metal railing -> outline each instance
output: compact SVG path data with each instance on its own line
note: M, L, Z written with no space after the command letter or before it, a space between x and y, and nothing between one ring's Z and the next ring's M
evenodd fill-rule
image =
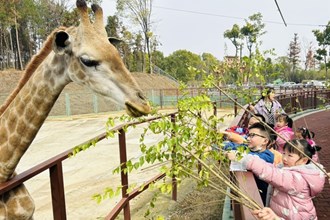
M49 169L52 200L53 216L54 220L65 220L66 216L65 193L63 181L63 175L62 162L73 154L75 147L68 150L33 167L17 175L7 182L0 185L0 195L1 195L18 186L28 180L38 175L44 171ZM124 172L126 161L127 163L126 140L126 134L124 128L135 125L157 120L161 118L161 117L148 118L141 122L134 122L121 124L109 130L110 131L118 131L120 158L121 170L122 198L110 213L107 215L106 219L114 219L123 209L124 213L124 219L130 219L130 214L129 201L141 193L148 188L150 184L164 177L166 174L160 174L154 177L145 183L142 188L139 187L127 194L128 184L128 174ZM100 141L107 137L107 133L105 132L81 144L82 146L87 145L91 145ZM176 201L177 195L176 186L176 182L173 180L173 190L172 199ZM172 123L175 123L175 116L176 112L161 116L163 117L171 117Z
M66 218L65 191L63 181L63 175L62 162L68 158L73 153L74 147L45 161L17 175L7 182L0 185L0 195L1 195L18 186L28 180L38 175L45 170L49 170L50 178L52 201L53 216L55 220L65 220ZM149 184L164 177L164 174L159 174L151 179L141 188L134 190L130 193L127 193L128 179L127 175L122 171L121 176L122 186L124 186L122 190L122 198L118 204L108 215L105 219L114 219L119 214L121 210L124 210L124 219L130 219L130 214L129 201L136 196L148 188ZM287 94L278 98L283 105L290 100L292 107L297 98L302 98L311 101L306 101L301 108L315 108L320 104L326 104L318 100L319 97L326 100L329 104L330 96L330 90L318 91L311 93ZM159 119L160 117L147 119L142 122L135 122L122 124L111 129L113 131L119 131L118 136L119 140L120 158L120 163L124 165L127 160L126 155L126 141L124 127L130 126L143 123L150 121ZM232 124L243 126L247 119L247 113L242 110L233 121ZM97 142L106 138L106 132L101 134L81 144L82 145L87 145ZM248 215L243 206L239 204L234 204L234 208L238 207L240 211L235 212L235 216L241 215L242 219L246 219L244 216ZM242 174L245 184L242 180L240 183L243 187L247 184L255 185L254 179L250 178L249 175ZM173 178L173 189L172 199L176 200L177 196L177 189ZM171 121L175 123L175 113L166 114L167 117L171 117ZM258 192L254 187L247 187L252 190L252 194ZM214 113L215 115L217 105L214 103ZM291 108L291 112L297 109ZM235 112L237 112L237 106Z
M314 90L310 91L300 91L296 93L290 93L277 96L277 99L285 109L287 114L295 114L301 111L309 109L316 109L322 106L329 105L330 103L330 90ZM243 192L244 191L253 200L257 202L263 208L263 203L260 196L253 174L250 172L234 171L233 174L237 182L237 184ZM250 210L242 204L232 201L232 207L234 219L245 220L251 219L255 219ZM245 127L247 126L249 115L249 113L243 109L242 109L232 122L231 126L237 125ZM247 104L245 110L248 106Z

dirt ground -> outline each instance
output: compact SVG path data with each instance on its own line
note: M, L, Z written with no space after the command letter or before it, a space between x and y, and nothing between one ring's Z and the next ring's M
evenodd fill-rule
M75 157L65 160L63 164L67 220L80 220L103 219L118 202L120 197L105 200L98 204L92 199L93 194L102 193L106 187L115 187L120 185L120 176L111 173L119 164L119 157L118 140L115 138L99 142L97 146L80 153ZM30 147L22 158L17 168L18 174L54 156L86 141L104 132L106 122L109 116L120 115L125 112L108 112L97 114L87 114L68 117L56 116L48 117ZM187 180L178 188L178 202L171 201L170 196L162 195L156 203L156 208L150 209L153 213L147 218L143 217L148 208L153 192L149 190L136 197L130 204L133 219L152 219L156 216L160 215L172 220L185 219L221 219L223 197L208 189L199 190L191 180ZM51 197L49 179L49 175L46 171L25 183L36 204L34 219L39 220L52 220ZM126 135L127 149L127 158L138 159L140 155L139 144L139 137L145 127L138 126L134 129L129 129ZM21 72L10 71L0 72L0 96L10 92L15 86L21 76ZM129 175L129 183L142 183L150 179L159 173L158 169L146 169ZM144 90L148 85L152 85L158 89L170 85L164 84L164 79L154 76L147 80L143 74L137 74L136 79ZM150 144L158 143L160 137L150 136L145 141ZM66 89L70 91L76 91L80 89L78 85L72 84ZM218 111L218 116L233 113L231 109ZM232 118L228 116L222 126L227 127ZM123 214L119 214L118 219L122 219Z
M101 141L97 145L83 152L72 158L65 160L63 164L64 179L67 214L67 219L72 220L103 219L117 203L121 197L106 200L98 204L91 197L97 193L102 193L106 187L116 187L120 185L120 176L112 174L112 170L119 165L119 157L118 140L115 138ZM96 115L87 115L61 118L57 117L51 117L46 120L30 147L19 163L17 170L19 173L60 153L96 136L105 131L105 124L110 114L98 114ZM178 202L172 201L170 197L163 195L154 209L150 209L152 212L152 216L160 215L172 220L183 219L221 219L223 198L218 198L212 190L198 190L193 182L188 180L178 188ZM49 220L53 219L52 215L50 190L48 172L45 172L26 182L26 186L34 199L36 204L35 219ZM152 191L147 191L136 197L131 203L132 219L153 219L143 217L149 205L150 200L152 197ZM140 154L139 145L139 137L143 130L144 126L138 126L133 129L129 129L126 135L127 149L127 158L138 159ZM159 173L158 169L146 169L129 175L129 183L142 183L150 179ZM148 136L146 143L153 144L159 141L161 137ZM222 115L232 113L232 110L218 110L218 116ZM222 126L226 127L232 119L228 117L224 122ZM111 114L121 114L124 112L117 112ZM122 219L122 213L117 219Z

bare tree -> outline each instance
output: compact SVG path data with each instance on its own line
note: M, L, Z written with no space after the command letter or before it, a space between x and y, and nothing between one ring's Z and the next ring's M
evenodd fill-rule
M140 27L141 28L144 39L144 54L147 50L148 57L148 61L149 71L151 73L153 72L152 63L151 43L151 39L153 34L151 30L151 23L152 6L153 0L118 0L117 3L117 7L118 13L122 16L120 17L124 17L128 16L130 20L134 23L137 23Z
M316 64L314 55L315 53L313 49L312 42L310 42L310 44L307 50L305 64L305 70L315 69L315 66Z

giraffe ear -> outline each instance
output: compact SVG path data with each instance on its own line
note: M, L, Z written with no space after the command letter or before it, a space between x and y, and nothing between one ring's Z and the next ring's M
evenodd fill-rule
M117 47L122 41L123 40L113 37L109 37L108 39L110 43Z
M71 49L71 43L69 39L69 34L67 32L63 31L59 31L55 33L55 37L53 45L53 49L55 53L60 54L62 54Z

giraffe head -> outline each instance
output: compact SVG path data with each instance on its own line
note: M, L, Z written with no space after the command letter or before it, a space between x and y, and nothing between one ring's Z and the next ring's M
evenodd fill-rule
M76 4L80 15L80 25L77 27L71 27L67 29L56 32L53 43L53 49L55 53L59 58L66 76L68 81L73 81L88 87L97 93L111 99L123 107L125 106L128 114L135 117L148 114L151 110L150 106L136 82L125 66L118 51L110 41L105 30L103 23L103 15L102 8L95 4L91 6L94 13L95 20L92 24L89 17L85 0L77 0Z

